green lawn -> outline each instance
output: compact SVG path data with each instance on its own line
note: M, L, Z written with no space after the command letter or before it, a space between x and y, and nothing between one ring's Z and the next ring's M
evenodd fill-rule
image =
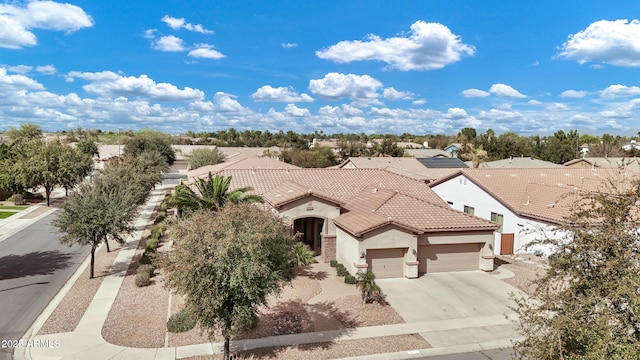
M17 213L13 212L4 212L0 211L0 219L4 219L9 217Z
M29 206L4 206L0 205L0 210L22 210L28 207Z

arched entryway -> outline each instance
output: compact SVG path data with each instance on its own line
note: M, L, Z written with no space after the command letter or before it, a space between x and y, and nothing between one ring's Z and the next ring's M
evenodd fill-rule
M300 234L300 240L306 244L317 254L321 254L322 250L322 234L324 234L324 224L325 222L323 218L309 217L294 219L293 229L294 235L298 233Z

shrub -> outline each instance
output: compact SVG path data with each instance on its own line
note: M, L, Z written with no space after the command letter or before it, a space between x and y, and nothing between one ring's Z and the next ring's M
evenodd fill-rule
M147 251L145 251L139 260L139 264L152 264L153 261L152 260L151 253Z
M143 264L138 267L137 272L138 273L144 272L148 273L150 277L153 277L154 276L155 266L150 264Z
M145 248L145 252L153 253L154 252L157 250L158 242L159 240L156 238L149 237L146 242Z
M166 211L159 211L156 216L155 221L154 219L154 224L158 224L163 221L165 220L166 216Z
M145 271L141 272L137 272L135 279L135 285L138 287L142 287L147 286L151 284L151 280L150 279L151 277L149 273Z
M9 201L11 201L15 204L13 205L23 205L24 203L24 198L22 194L14 194L13 196L9 198Z
M337 260L333 259L335 260L330 260L329 265L330 263L330 266L335 268L338 263Z
M345 283L350 284L356 284L357 280L356 277L350 274L349 274L345 276L344 281Z
M349 273L344 265L338 263L335 268L336 268L336 272L338 276L345 276L349 274Z
M194 328L196 324L196 317L190 312L186 309L183 309L178 312L170 316L167 322L167 330L172 333L176 333L185 332L190 330Z
M296 242L293 248L293 266L299 267L306 266L315 262L315 253L305 244L301 242Z

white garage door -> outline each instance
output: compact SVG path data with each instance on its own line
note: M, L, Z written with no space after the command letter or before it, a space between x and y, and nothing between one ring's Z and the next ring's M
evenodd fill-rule
M482 243L467 243L464 244L422 245L418 247L419 273L425 273L478 270L479 268L480 252Z
M371 249L367 250L367 262L369 265L368 270L373 272L377 278L386 278L403 277L404 273L403 268L405 249L401 248L396 248L392 249Z

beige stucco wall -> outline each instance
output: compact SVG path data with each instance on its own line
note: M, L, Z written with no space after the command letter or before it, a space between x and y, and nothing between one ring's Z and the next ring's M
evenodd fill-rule
M323 234L334 235L336 234L336 227L332 220L340 215L340 210L338 206L312 196L308 196L304 198L287 204L278 209L280 216L290 219L292 223L296 219L308 217L316 217L326 219L323 228Z
M389 225L364 234L361 238L356 238L339 228L336 229L337 237L336 242L337 260L345 265L346 268L353 274L358 271L355 264L362 264L366 263L366 253L368 249L376 249L403 248L408 250L405 255L404 264L404 273L405 277L413 278L418 276L417 252L417 237L410 233L400 229L392 225ZM365 252L365 258L360 258L361 252ZM414 248L416 251L414 255Z

